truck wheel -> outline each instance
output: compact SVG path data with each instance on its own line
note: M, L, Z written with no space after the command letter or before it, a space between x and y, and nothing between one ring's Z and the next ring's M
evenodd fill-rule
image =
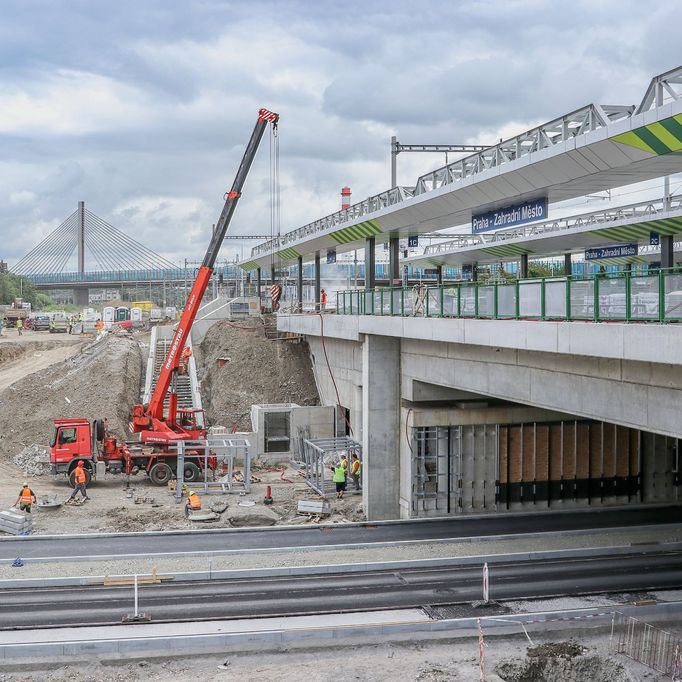
M161 486L166 485L171 479L173 474L172 470L168 464L162 462L158 462L153 465L148 474L150 479L154 485Z
M69 473L68 477L68 481L71 488L75 488L76 483L75 482L75 466L74 469ZM85 466L85 473L86 479L85 483L86 487L90 485L92 477L89 469Z
M183 479L184 482L194 482L199 480L201 473L201 471L197 464L193 462L185 462L184 466Z

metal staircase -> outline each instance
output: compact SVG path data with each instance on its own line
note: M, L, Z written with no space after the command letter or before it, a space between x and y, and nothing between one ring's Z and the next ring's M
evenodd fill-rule
M176 380L176 390L178 397L178 407L194 408L192 388L189 373L182 375L177 375ZM171 339L161 338L157 338L154 356L154 372L150 392L154 391L161 368L167 354ZM168 408L168 396L164 401L164 408Z

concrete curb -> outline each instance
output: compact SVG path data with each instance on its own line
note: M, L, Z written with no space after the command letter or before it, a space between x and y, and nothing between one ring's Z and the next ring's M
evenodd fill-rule
M492 565L502 563L585 558L661 552L682 551L682 542L676 543L612 547L554 550L445 558L437 558L375 562L247 569L226 569L214 570L209 566L208 570L171 573L158 573L158 577L171 578L178 581L199 581L324 575L343 573L353 573L377 571L391 571L420 568L430 568L470 566L482 567L485 562ZM36 578L0 580L0 589L14 589L40 587L62 587L100 584L105 578L116 579L131 578L130 574L101 576L73 576L50 578ZM491 591L494 596L494 572L491 581Z
M356 543L259 548L215 550L201 550L194 552L171 552L112 554L48 557L22 557L23 563L54 563L76 561L106 561L127 560L141 558L175 558L204 556L208 558L218 556L258 554L279 554L294 551L298 553L308 552L341 550L345 551L362 550L374 548L457 543L467 544L515 540L534 540L548 536L556 536L569 537L585 535L620 533L636 531L658 530L668 525L678 526L680 524L657 524L622 528L582 530L553 531L517 534L423 539L396 541L383 541ZM0 559L0 565L13 563L14 558ZM29 536L20 540L32 538Z
M379 526L435 523L447 520L464 523L468 520L495 519L497 515L490 513L486 514L468 514L457 517L441 517L417 519L398 519L382 521L370 521L339 523L271 526L238 528L154 531L138 532L37 535L22 537L22 541L30 542L46 539L71 539L75 538L85 540L90 538L131 537L186 535L216 535L257 531L280 532L293 530L347 527L375 527ZM543 516L579 514L592 517L601 513L608 513L620 510L632 512L633 506L622 505L582 510L578 508L556 510L542 513ZM558 531L566 533L570 532L609 531L631 527L614 527L608 526L585 530L580 528L573 531ZM537 518L540 512L504 512L508 516ZM638 505L637 509L657 509L675 506L668 503L655 503L657 504ZM12 537L0 537L0 543L17 539ZM675 521L668 524L657 524L657 526L676 525ZM513 533L507 536L517 537ZM680 508L682 516L682 504Z
M260 651L288 646L303 646L326 645L341 640L379 638L388 641L416 634L453 637L477 637L477 622L479 618L487 635L519 634L521 622L530 631L550 629L549 623L557 623L589 621L591 628L596 623L607 626L616 611L628 615L661 617L680 613L682 602L671 602L647 607L618 606L522 614L487 616L482 615L478 618L467 618L366 625L349 625L309 628L279 629L233 633L211 633L191 635L150 635L133 638L105 638L95 641L49 641L0 645L0 661L18 663L27 658L49 658L55 660L94 657L135 658L139 657L192 655L231 652L256 648Z

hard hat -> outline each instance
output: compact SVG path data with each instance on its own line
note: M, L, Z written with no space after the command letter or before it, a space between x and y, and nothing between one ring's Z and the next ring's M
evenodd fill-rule
M84 466L85 463L84 460L79 460L78 462L78 466Z
M28 484L29 483L24 482L23 485L24 488L29 487Z

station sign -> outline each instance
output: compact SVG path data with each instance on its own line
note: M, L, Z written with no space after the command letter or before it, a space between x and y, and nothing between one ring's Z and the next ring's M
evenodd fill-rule
M652 231L651 230L649 237L649 244L653 246L659 246L660 244L660 234L656 232Z
M499 230L548 218L548 206L547 197L538 199L532 200L479 214L472 214L472 232L475 234L488 231Z
M336 263L336 249L327 249L326 260L327 264L331 264Z
M418 236L408 236L408 248L414 248L418 247Z
M619 258L639 255L638 254L638 246L635 242L628 244L619 244L602 247L593 248L585 250L585 260L598 260L612 258Z

